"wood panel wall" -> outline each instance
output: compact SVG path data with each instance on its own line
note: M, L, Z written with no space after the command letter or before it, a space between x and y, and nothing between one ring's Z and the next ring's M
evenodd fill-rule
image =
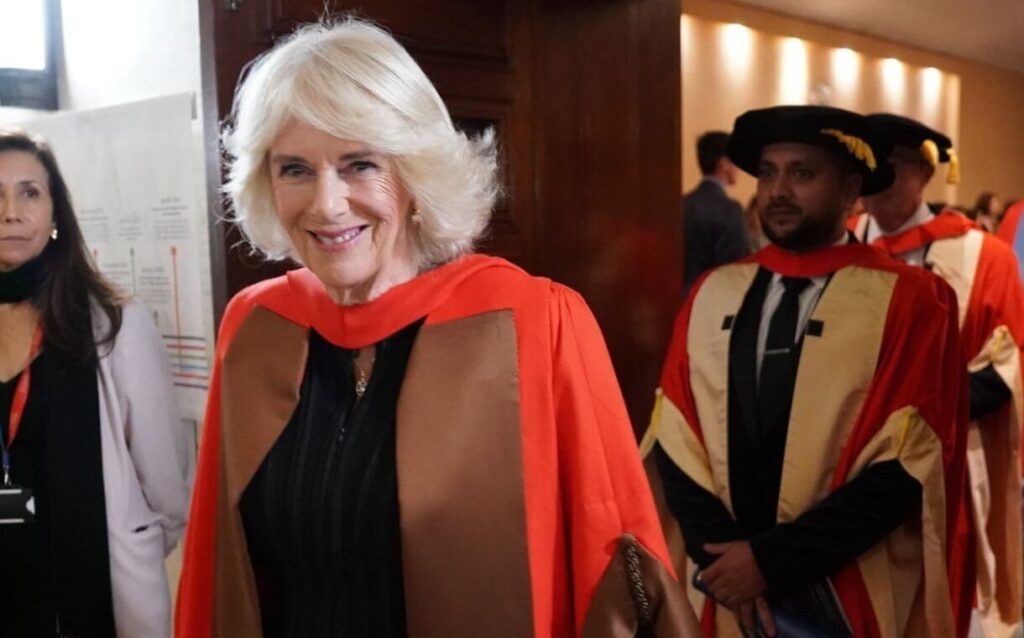
M593 309L604 332L636 428L646 425L681 288L680 150L680 62L679 1L675 0L367 0L358 3L334 2L336 11L352 10L385 26L408 48L437 87L458 125L471 131L492 125L498 130L506 195L499 204L481 251L504 256L533 273L551 277L580 291ZM217 85L209 88L221 118L229 112L235 84L244 66L297 24L322 16L323 0L201 0L214 5L201 12L213 45L204 47L204 64ZM219 227L212 247L226 257L212 275L223 282L225 298L217 299L218 319L227 297L252 282L280 273L285 266L260 264L237 245L238 233Z

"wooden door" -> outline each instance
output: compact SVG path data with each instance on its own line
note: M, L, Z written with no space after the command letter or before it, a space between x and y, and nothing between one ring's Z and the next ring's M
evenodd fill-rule
M481 251L504 256L535 274L551 277L580 291L591 305L603 329L636 427L645 425L679 297L681 274L681 222L679 213L680 13L678 0L367 0L332 4L337 11L354 11L388 28L408 48L437 87L458 126L471 132L491 125L498 131L505 195L497 207ZM317 19L323 12L322 0L202 0L205 37L204 64L220 118L229 112L235 84L244 66L297 24ZM214 255L214 275L225 295L216 301L219 312L228 297L246 285L279 273L288 266L261 264L238 245L238 234L218 226L213 248L223 256L223 268Z

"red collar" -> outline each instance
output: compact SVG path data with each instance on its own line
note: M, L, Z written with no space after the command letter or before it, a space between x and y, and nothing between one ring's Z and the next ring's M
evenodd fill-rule
M880 248L890 255L897 255L917 249L939 240L963 235L976 226L967 217L952 211L944 210L927 222L917 225L898 234L876 238L871 244Z
M767 269L785 276L800 277L815 277L827 275L850 265L874 266L879 267L890 263L889 258L875 248L859 243L851 243L839 246L833 246L817 251L806 253L789 252L775 245L770 245L745 260L753 261Z
M288 285L277 294L264 297L259 304L300 325L311 327L335 345L348 348L360 348L376 343L413 322L428 315L446 301L458 284L473 274L487 268L516 268L502 259L481 255L467 255L453 262L440 266L390 290L368 303L350 306L337 305L329 296L323 284L316 275L307 269L292 270L286 274Z

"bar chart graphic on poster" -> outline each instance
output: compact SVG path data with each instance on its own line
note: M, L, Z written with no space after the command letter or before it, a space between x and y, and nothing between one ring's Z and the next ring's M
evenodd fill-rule
M95 110L64 113L31 122L30 129L50 139L69 188L82 231L95 263L111 282L146 306L163 338L183 418L200 422L208 388L213 347L213 334L204 172L200 134L194 130L192 96L183 94Z

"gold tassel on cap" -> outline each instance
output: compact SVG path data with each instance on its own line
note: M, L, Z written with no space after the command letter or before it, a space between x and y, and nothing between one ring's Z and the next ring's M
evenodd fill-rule
M935 142L930 139L925 139L920 146L920 153L933 167L937 167L940 157L938 148Z
M949 166L946 180L948 184L957 184L960 180L960 164L958 156L952 147L946 150L949 160Z
M877 167L877 163L870 145L862 139L852 135L848 135L837 129L822 129L818 132L825 135L831 136L835 138L846 147L850 154L862 162L873 172Z

